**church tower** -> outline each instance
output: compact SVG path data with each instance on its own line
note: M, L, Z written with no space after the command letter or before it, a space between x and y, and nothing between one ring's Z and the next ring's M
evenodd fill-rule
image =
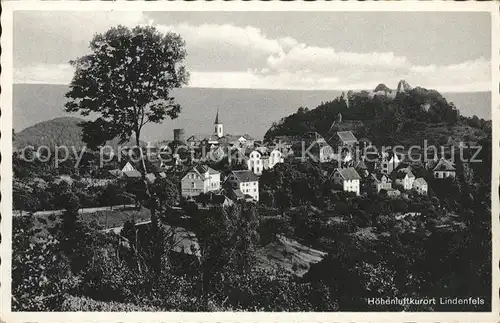
M214 124L215 126L215 134L220 138L224 136L223 128L223 124L219 121L218 109L217 112Z

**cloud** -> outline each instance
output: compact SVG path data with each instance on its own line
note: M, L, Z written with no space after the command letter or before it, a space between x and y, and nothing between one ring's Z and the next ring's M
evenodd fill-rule
M196 24L190 23L168 24L156 23L140 12L123 12L52 13L46 12L29 13L38 23L32 27L24 21L23 33L31 37L31 41L24 44L23 50L14 51L22 58L15 65L15 83L69 83L74 71L66 62L85 53L88 42L94 33L102 32L118 24L129 26L152 24L162 32L172 31L178 33L185 39L188 53L186 65L191 72L191 86L196 87L327 90L338 89L371 89L381 82L394 88L400 79L406 79L411 85L446 90L469 91L490 90L491 84L490 61L483 58L447 65L415 65L406 57L393 52L360 52L338 51L333 46L317 46L301 42L289 35L272 37L256 26L239 26L235 24Z
M69 84L73 76L74 69L71 65L62 63L63 64L40 64L15 68L13 69L14 75L14 83L41 84Z

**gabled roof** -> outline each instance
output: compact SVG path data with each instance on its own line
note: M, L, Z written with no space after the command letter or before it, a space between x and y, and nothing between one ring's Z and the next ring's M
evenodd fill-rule
M119 169L112 169L114 170L110 170L107 172L116 177L118 177L122 175L122 171Z
M251 171L249 170L236 170L231 172L240 182L253 182L258 181L258 177Z
M384 174L380 174L372 173L371 175L372 179L373 179L377 182L381 182L384 176L385 178L386 176L386 181L390 183L392 182L392 181L389 176L388 176Z
M298 138L296 139L307 141L325 141L324 137L322 136L317 132L311 132L313 131L304 133Z
M187 140L188 142L191 141L196 142L201 140L199 138L194 135L190 136Z
M339 131L341 132L337 132L337 134L341 141L346 142L352 142L352 141L356 142L357 140L357 139L351 131Z
M205 165L201 164L199 164L197 165L192 169L200 175L205 174L208 170L209 167Z
M359 161L355 162L354 167L356 169L367 169L367 167L364 161L365 160L357 160Z
M441 158L433 170L436 171L455 171L455 168L452 162L447 160L443 158Z
M204 140L211 142L214 142L219 140L219 137L217 135L213 134L212 135L208 135Z
M411 178L411 177L415 177L411 170L411 167L404 167L399 169L397 174L398 174L397 178L404 178L406 174Z
M344 180L360 180L361 178L360 176L354 168L350 167L346 168L337 168L337 170L341 176Z
M234 189L232 190L235 197L235 198L239 199L241 198L242 200L245 196L240 189Z
M215 170L210 167L208 167L209 175L214 175L219 174L221 173Z
M208 170L209 175L212 175L219 174L221 173L213 169L206 165L202 164L198 164L189 170L183 177L184 178L187 174L188 173L193 172L200 176L202 178L204 178L205 175L204 175Z

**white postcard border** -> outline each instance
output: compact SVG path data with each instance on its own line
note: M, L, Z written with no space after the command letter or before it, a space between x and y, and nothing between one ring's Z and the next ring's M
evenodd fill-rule
M0 322L82 322L86 321L113 322L137 322L142 321L175 322L327 322L341 321L362 322L489 322L498 321L500 310L499 301L499 268L500 226L499 222L500 206L499 196L500 174L500 155L499 151L500 135L500 101L499 88L500 80L499 65L500 33L499 4L494 2L418 2L414 1L388 2L360 2L356 1L340 2L264 2L260 1L244 2L183 2L161 2L121 1L114 2L84 1L3 1L1 17L2 33L1 42L2 50L1 61L2 65L0 107L2 107L0 122L1 130L0 145L2 157L0 167L1 180L0 185L1 193L0 211L2 216L0 226L1 239L0 252L1 259L0 274L1 279L0 292ZM152 11L319 11L487 11L492 13L492 121L493 158L492 167L492 245L493 249L492 262L492 312L465 312L445 313L441 312L419 313L368 312L316 313L311 312L295 313L262 313L240 312L206 313L169 312L159 313L103 313L11 312L11 275L12 179L12 122L13 46L13 13L17 10L61 11L101 11L105 10L124 11L131 10Z

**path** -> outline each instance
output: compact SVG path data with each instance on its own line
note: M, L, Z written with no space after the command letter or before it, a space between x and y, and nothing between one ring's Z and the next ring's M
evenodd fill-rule
M132 208L136 206L133 204L127 204L129 205L124 205L106 206L102 207L84 208L79 209L78 212L79 214L94 213L100 211L111 211L127 209ZM60 215L64 213L66 209L59 209L61 210L56 210L40 211L34 212L33 215L38 216L44 216L53 214L54 215ZM21 212L18 210L13 210L13 216L20 216ZM22 211L23 215L30 215L30 212L26 211Z

